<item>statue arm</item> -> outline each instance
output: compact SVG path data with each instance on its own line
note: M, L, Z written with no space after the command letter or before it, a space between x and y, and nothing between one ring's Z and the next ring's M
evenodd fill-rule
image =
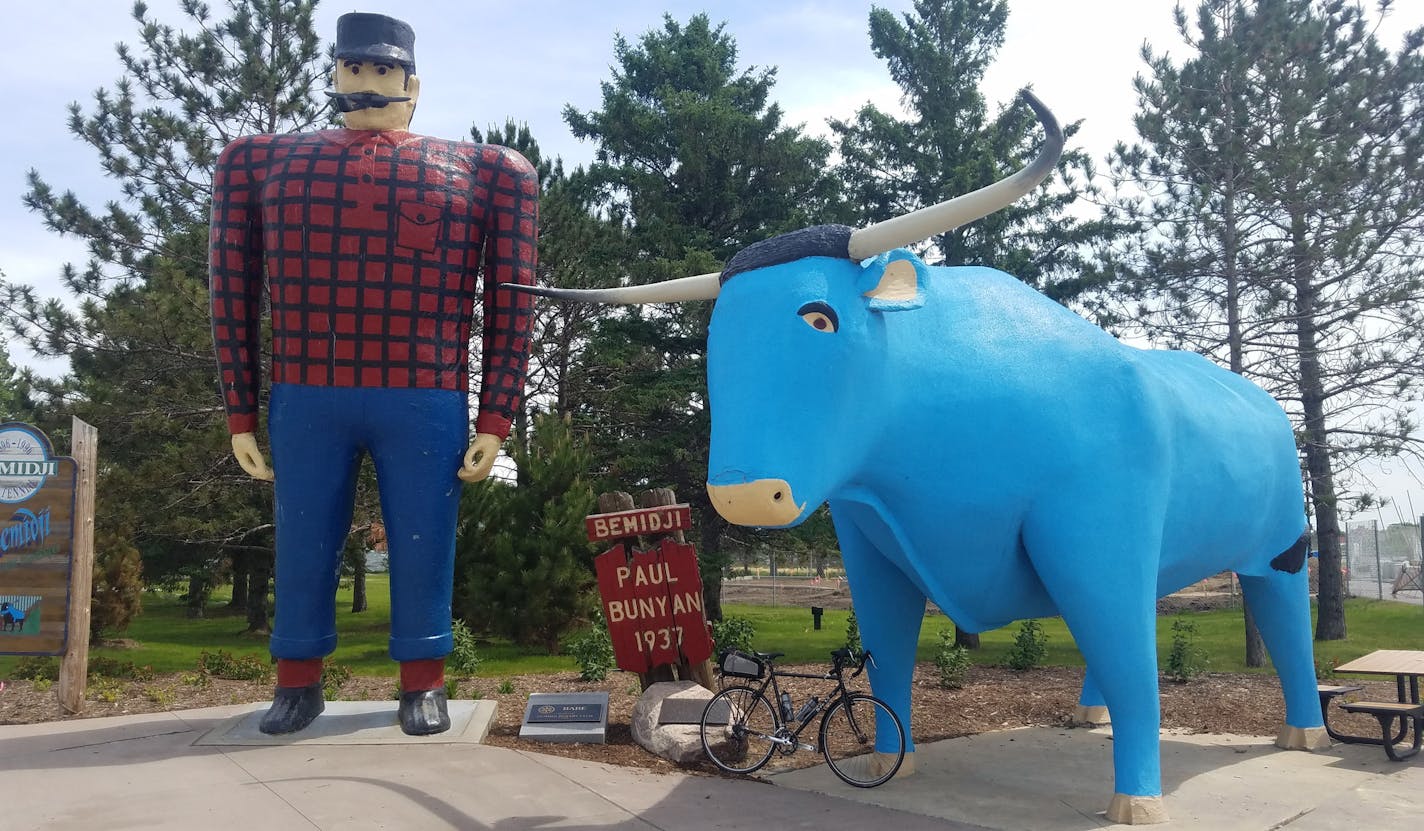
M238 140L226 146L215 167L209 253L210 277L210 300L214 341L230 433L236 435L255 431L257 420L257 398L260 387L260 295L263 283L259 219L252 203L256 165L252 161L252 138Z
M504 439L510 431L512 418L522 407L533 319L533 296L507 288L507 284L534 285L537 262L538 178L533 166L518 153L504 148L496 163L496 187L485 223L482 355L482 379L476 433Z

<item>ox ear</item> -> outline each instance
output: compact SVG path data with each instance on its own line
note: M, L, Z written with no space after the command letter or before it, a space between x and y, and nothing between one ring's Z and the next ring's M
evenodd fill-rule
M923 281L927 275L927 268L920 259L908 251L898 249L873 259L865 267L859 282L863 295L870 299L869 308L874 311L900 311L916 309L924 305Z

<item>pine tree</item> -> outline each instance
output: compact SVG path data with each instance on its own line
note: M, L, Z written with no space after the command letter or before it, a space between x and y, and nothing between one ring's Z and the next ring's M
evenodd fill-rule
M979 87L1002 42L1008 13L1008 0L916 0L913 12L897 16L884 8L873 8L868 21L873 54L885 61L909 115L902 119L866 103L851 121L831 120L842 160L837 172L846 182L846 195L861 225L890 218L981 188L1022 168L1034 155L1042 134L1030 109L1014 102L992 117ZM1041 187L1017 202L982 219L936 236L925 244L925 259L947 265L988 265L1004 270L1061 302L1075 297L1097 281L1085 254L1112 239L1123 230L1111 221L1080 219L1066 212L1069 205L1093 190L1086 184L1093 171L1085 153L1070 149L1060 160L1056 186ZM1064 131L1070 138L1078 127L1071 123Z
M496 477L466 488L462 498L456 553L455 616L467 622L472 629L502 635L520 644L538 644L556 654L564 635L589 618L595 606L592 549L586 538L584 518L592 512L596 499L585 475L591 463L588 449L576 438L566 419L549 413L534 417L527 444L515 441L511 456L518 470L514 486Z
M315 93L330 73L311 21L315 0L233 0L219 20L198 0L181 0L187 32L157 20L142 2L133 7L141 43L116 49L125 74L111 89L98 89L90 109L70 105L69 131L92 148L122 196L100 209L88 207L72 192L57 192L39 172L31 170L25 202L54 231L86 242L90 259L82 266L64 265L61 276L73 305L39 297L30 286L0 283L0 313L7 328L40 357L69 357L73 376L43 387L59 408L79 414L102 432L106 462L98 488L117 502L101 516L98 537L128 540L152 565L148 580L193 576L222 565L215 552L254 549L270 561L269 493L239 472L228 451L208 323L206 231L212 166L222 146L239 135L307 129L326 120ZM109 525L124 516L131 527Z
M782 123L782 112L769 98L775 79L774 69L738 69L736 44L723 25L713 26L706 15L696 15L684 25L665 15L662 28L647 32L634 43L616 37L613 79L603 82L601 108L585 113L566 107L565 119L576 136L598 142L593 165L574 180L588 191L588 202L603 216L623 222L626 234L620 257L627 275L635 284L713 271L741 247L778 233L827 220L836 195L835 182L825 174L828 145ZM713 510L704 491L710 422L707 415L704 355L710 304L690 304L669 308L629 308L602 320L569 387L578 421L596 435L598 471L619 489L670 487L693 506L708 618L721 619L720 584L728 559L721 545L727 525Z
M1318 640L1345 637L1339 522L1342 507L1337 479L1362 455L1389 456L1418 445L1407 404L1416 399L1421 360L1420 305L1424 290L1417 235L1424 218L1424 119L1419 92L1424 86L1424 30L1411 33L1393 55L1374 39L1360 6L1304 0L1207 0L1200 5L1193 37L1181 12L1177 24L1197 54L1180 68L1147 50L1150 76L1137 84L1144 111L1136 123L1143 143L1117 152L1119 172L1148 193L1142 204L1127 204L1160 233L1145 240L1126 286L1141 301L1133 311L1146 330L1171 344L1200 349L1257 381L1286 405L1296 424L1320 554Z

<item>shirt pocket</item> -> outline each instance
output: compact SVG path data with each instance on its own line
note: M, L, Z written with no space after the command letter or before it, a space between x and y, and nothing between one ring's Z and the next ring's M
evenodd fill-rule
M399 204L398 213L397 246L425 252L434 252L437 247L441 222L441 209L421 201L406 201Z

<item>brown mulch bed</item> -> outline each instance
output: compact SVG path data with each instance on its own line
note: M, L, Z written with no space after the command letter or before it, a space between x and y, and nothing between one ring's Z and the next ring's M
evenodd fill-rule
M461 680L459 696L492 699L499 703L496 722L486 740L490 744L613 764L667 771L680 767L646 752L632 741L629 724L639 690L635 676L618 672L602 683L581 682L575 672ZM995 667L973 667L963 690L940 689L934 666L923 663L916 671L913 705L914 740L922 742L1025 726L1066 726L1076 703L1083 670L1072 668L1042 668L1021 672ZM271 684L214 679L205 687L193 685L191 675L159 675L151 680L92 686L84 713L68 717L59 709L53 689L37 690L31 681L8 681L0 692L0 725L156 712L271 700ZM1274 675L1208 674L1183 685L1162 680L1162 727L1197 733L1230 733L1272 737L1282 723L1282 699ZM534 743L517 738L526 698L532 692L577 692L603 690L611 694L607 745ZM392 700L396 684L393 678L354 677L343 686L339 698L354 700ZM1340 719L1347 728L1370 736L1378 728L1369 716L1349 716L1359 722ZM1360 695L1392 700L1393 688L1383 684ZM791 687L798 702L814 689ZM681 769L711 772L706 763ZM798 753L810 764L819 757ZM506 680L513 692L498 692ZM818 671L824 667L805 666L804 671Z

